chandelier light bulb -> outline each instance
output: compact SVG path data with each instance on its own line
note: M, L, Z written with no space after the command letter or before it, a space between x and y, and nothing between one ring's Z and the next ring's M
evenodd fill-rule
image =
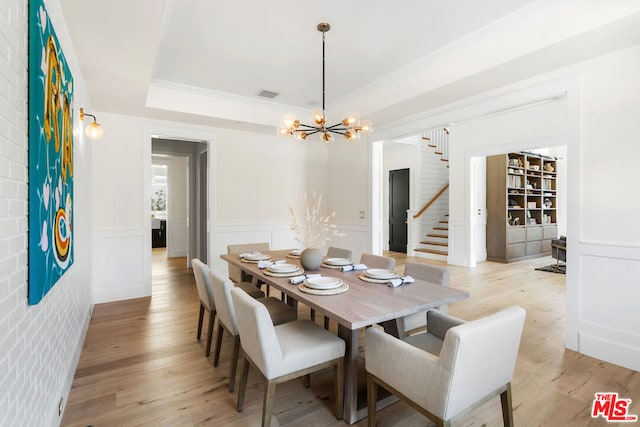
M334 139L333 135L332 135L328 132L323 132L321 138L323 142L328 143L332 142Z
M352 141L358 139L359 139L359 135L357 131L356 130L350 129L345 132L344 136L347 141Z
M357 130L362 133L367 134L371 133L373 129L372 123L368 120L361 120L357 127Z
M289 137L293 136L293 132L290 128L283 125L277 128L277 135L280 136L285 137Z
M296 134L295 135L298 140L302 141L306 140L307 136L307 133L303 131L299 131L301 132L296 132Z
M323 126L325 123L325 116L324 111L320 110L314 110L311 114L311 118L312 122L318 126Z
M300 124L299 120L297 120L296 116L292 114L285 114L282 119L282 127L285 127L292 130L297 128Z
M358 122L359 119L356 113L348 113L344 118L342 122L343 125L350 128L351 127L355 126Z

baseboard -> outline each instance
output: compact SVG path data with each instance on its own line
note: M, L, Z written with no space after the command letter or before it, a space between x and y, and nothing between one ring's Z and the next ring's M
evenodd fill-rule
M636 371L640 371L640 348L636 348L629 346L600 337L583 333L579 333L579 352L594 358L618 365Z
M138 298L151 296L151 292L150 279L148 280L149 286L146 286L143 282L148 282L142 278L131 278L116 284L119 286L117 287L109 285L117 285L114 283L105 285L108 289L104 290L94 289L94 304Z
M91 305L87 311L81 332L74 351L73 358L70 364L62 386L58 394L53 396L63 396L63 402L62 413L58 416L56 415L59 403L56 397L54 400L54 407L50 412L52 416L51 422L44 424L53 427L57 427L60 425L66 409L68 399L72 384L82 351L86 336L89 327L93 309L93 305Z

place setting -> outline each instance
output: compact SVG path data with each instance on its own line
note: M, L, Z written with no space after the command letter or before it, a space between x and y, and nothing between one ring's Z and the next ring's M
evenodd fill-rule
M325 268L342 270L344 267L352 265L352 261L350 259L342 258L325 258L320 266Z
M259 252L251 252L249 253L244 253L239 255L240 260L243 262L248 263L252 263L257 264L262 261L269 261L272 259L271 255Z
M293 249L295 250L291 250L286 256L286 258L293 259L300 259L302 251L304 250L300 249Z
M319 274L309 274L293 277L295 278L290 279L290 283L294 285L298 285L298 289L302 292L317 295L334 295L346 292L350 287L340 279L326 276L322 276Z
M358 275L359 279L371 283L386 284L390 287L396 287L412 283L415 281L411 276L399 276L395 271L386 269L368 269Z
M291 277L300 275L304 273L304 269L294 264L289 264L285 262L275 262L265 267L263 271L265 275L273 277Z

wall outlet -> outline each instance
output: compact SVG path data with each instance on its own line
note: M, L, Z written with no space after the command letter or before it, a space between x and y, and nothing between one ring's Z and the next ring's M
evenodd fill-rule
M359 214L359 218L361 219L365 219L365 211L360 211Z

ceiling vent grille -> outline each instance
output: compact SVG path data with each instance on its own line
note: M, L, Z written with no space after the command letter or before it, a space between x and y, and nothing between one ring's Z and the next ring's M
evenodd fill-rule
M266 98L271 99L272 99L278 96L280 94L277 92L272 91L268 90L262 89L257 93L257 96Z

